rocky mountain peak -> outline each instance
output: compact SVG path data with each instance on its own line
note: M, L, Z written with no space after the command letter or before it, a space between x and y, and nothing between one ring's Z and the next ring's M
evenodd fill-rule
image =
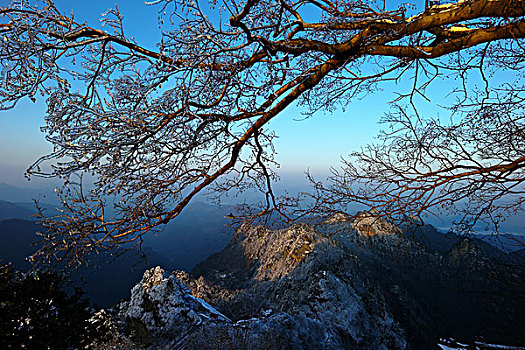
M471 239L467 237L463 237L456 245L452 250L450 254L456 257L465 256L463 257L470 256L475 256L483 254L481 247L477 244Z
M325 223L323 224L332 224L341 223L349 221L351 221L351 216L343 212L336 212L323 222Z
M164 280L164 270L158 266L156 267L145 271L145 272L141 281L142 288L146 293L149 292L150 288L156 285L157 285L161 284Z
M367 237L374 236L380 236L397 235L401 233L401 230L395 225L388 221L376 210L372 208L372 210L357 214L353 222L352 221L352 226L357 232L363 236Z
M119 305L119 317L124 320L129 320L142 331L157 337L173 333L183 334L204 321L209 320L229 321L229 319L203 300L194 297L188 288L172 275L166 276L162 268L156 267L145 271L143 278L131 291L131 296L130 300Z
M469 269L482 271L486 269L490 271L494 269L494 264L478 243L469 237L461 237L459 241L456 243L448 254L452 263Z

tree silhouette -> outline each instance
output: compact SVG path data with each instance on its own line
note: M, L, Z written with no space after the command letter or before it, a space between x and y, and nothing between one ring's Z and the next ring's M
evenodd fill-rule
M83 291L77 288L73 290L70 286L71 282L67 277L50 271L39 271L24 274L14 269L12 265L0 263L0 294L2 302L0 304L0 334L2 338L2 346L7 349L30 348L34 349L53 348L72 348L80 345L84 341L89 341L88 330L92 332L95 340L95 335L88 321L91 315L88 300L83 297Z
M63 215L45 219L47 229L42 256L75 261L85 253L102 248L140 244L144 233L175 218L196 195L207 189L218 195L233 189L254 187L265 193L264 207L251 219L275 213L292 220L288 202L273 195L273 134L266 125L294 102L310 113L337 108L360 96L375 92L382 82L412 79L410 93L400 95L387 122L400 127L383 135L384 143L357 154L358 167L349 162L344 174L335 174L333 186L315 185L321 196L311 210L322 214L356 200L376 207L393 216L419 215L433 206L451 206L461 199L475 200L469 214L492 213L493 199L506 195L517 196L508 209L520 207L523 160L522 75L525 0L470 0L441 4L429 1L422 11L377 0L227 0L205 5L198 1L151 1L159 12L161 39L156 50L149 50L126 34L118 7L102 15L103 29L87 27L56 8L53 1L14 1L0 9L0 53L1 71L0 102L3 109L12 108L22 97L46 96L48 106L44 131L55 150L32 164L27 174L63 178ZM462 119L449 125L441 125L434 119L426 119L417 112L416 101L434 81L457 79L450 90L464 96L448 107ZM502 71L510 72L514 81L494 87L491 78ZM471 72L479 72L484 88L477 92L467 80ZM87 174L94 178L94 187L86 190L81 178ZM107 205L114 205L115 215L107 215Z

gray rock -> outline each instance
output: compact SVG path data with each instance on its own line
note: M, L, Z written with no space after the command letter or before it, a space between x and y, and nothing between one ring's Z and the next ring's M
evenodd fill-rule
M120 304L118 315L120 319L143 326L148 335L154 337L167 337L174 341L177 337L182 338L205 321L214 320L230 322L228 318L204 301L193 296L188 288L172 275L166 277L160 267L145 271L142 279L131 291L131 297L129 301Z

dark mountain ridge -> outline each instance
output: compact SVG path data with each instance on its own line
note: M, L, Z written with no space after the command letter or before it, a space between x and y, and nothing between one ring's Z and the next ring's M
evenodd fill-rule
M29 220L31 215L35 214L35 211L29 209L17 203L17 204L11 202L0 200L0 220L13 219L18 218L22 219Z

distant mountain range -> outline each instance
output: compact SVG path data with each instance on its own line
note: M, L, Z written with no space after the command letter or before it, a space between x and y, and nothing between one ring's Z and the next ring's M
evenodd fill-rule
M431 225L425 225L423 226L414 226L405 230L405 235L432 251L437 251L441 253L445 253L449 251L462 240L466 238L472 239L483 251L486 254L492 258L504 258L508 254L525 248L525 235L514 235L501 233L497 235L491 235L475 234L467 236L463 235L459 235L452 232L444 232L437 229Z
M48 203L55 204L59 204L59 200L55 194L53 188L29 188L13 186L4 183L0 183L0 200L18 203L33 203L34 199Z
M149 235L145 241L142 252L129 252L116 258L114 253L110 252L101 254L88 260L88 264L73 272L72 278L82 285L91 300L102 306L108 306L127 296L132 285L139 280L145 268L160 265L173 269L189 270L199 262L211 254L224 248L231 237L225 227L227 220L223 217L233 209L226 207L220 207L197 202L189 206L176 221L169 224L160 232ZM10 261L20 270L25 271L29 269L30 265L26 258L35 252L39 238L36 233L44 229L30 216L36 212L32 203L15 203L0 199L0 258L4 262ZM57 212L53 205L45 205L47 213Z

